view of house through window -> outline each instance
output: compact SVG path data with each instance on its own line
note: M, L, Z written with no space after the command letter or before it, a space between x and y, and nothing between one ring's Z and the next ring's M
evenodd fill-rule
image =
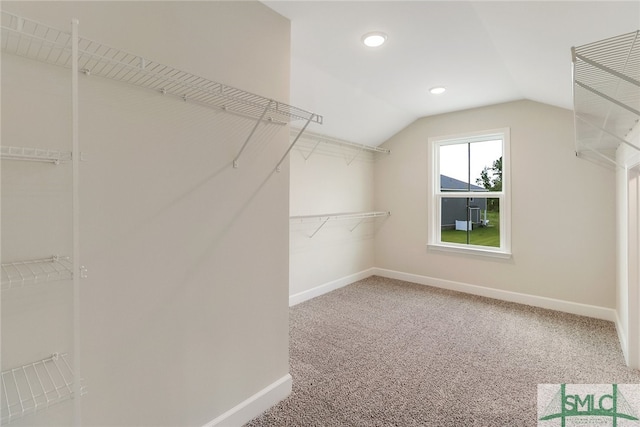
M431 243L436 245L459 246L467 245L481 247L494 248L506 251L507 242L502 235L504 231L503 223L504 219L505 189L506 185L503 181L503 162L507 161L505 154L506 132L477 135L462 138L433 140L434 169L434 182L438 183L432 194L433 218Z

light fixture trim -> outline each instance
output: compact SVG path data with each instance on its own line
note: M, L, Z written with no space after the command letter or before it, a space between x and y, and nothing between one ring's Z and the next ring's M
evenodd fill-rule
M384 44L387 41L388 35L382 32L377 31L375 32L371 32L367 33L362 36L362 41L365 46L370 47L378 47Z
M442 86L435 86L437 87L433 87L428 91L432 94L437 95L444 93L446 91L446 87Z

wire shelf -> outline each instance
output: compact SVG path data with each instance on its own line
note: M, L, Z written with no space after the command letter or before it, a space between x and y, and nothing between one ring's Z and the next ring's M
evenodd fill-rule
M99 76L127 83L168 95L173 95L183 100L255 118L284 123L296 120L307 120L322 125L323 117L296 107L279 102L189 73L95 41L80 37L78 65L80 70L86 74ZM11 53L59 66L70 68L72 60L71 53L71 34L51 27L44 24L2 11L2 50Z
M0 158L4 160L13 160L30 161L45 162L57 164L64 162L71 161L72 155L69 151L63 151L44 149L21 147L2 146L0 149Z
M338 220L361 219L390 216L390 212L386 211L372 211L370 212L337 213L312 215L292 216L290 218L292 221L301 223L308 222L314 222L327 220Z
M14 288L30 285L62 280L70 280L73 276L73 264L69 257L59 256L52 256L51 258L30 260L1 264L1 283L2 291Z
M390 150L384 148L362 144L357 143L317 133L306 131L303 138L325 143L337 145L370 152L377 153L390 154ZM291 135L293 136L299 132L299 129L293 128L291 130Z
M359 220L354 227L349 230L352 231L356 229L361 223L367 219L383 217L387 217L392 214L388 211L373 211L369 212L341 213L337 213L314 215L290 216L290 221L296 223L321 223L309 237L310 238L314 237L317 233L327 222L335 220Z
M300 150L305 160L308 160L315 152L322 152L325 154L342 154L345 158L347 165L351 165L363 152L375 154L390 154L390 150L384 148L362 144L317 133L306 131L301 139L304 140L304 145L308 145L304 150L300 147L302 144L298 144ZM290 131L292 139L299 134L300 130L292 127ZM319 149L320 144L327 144L324 150ZM339 151L335 153L335 148ZM347 154L351 154L350 159ZM333 149L328 147L334 147Z
M67 354L60 354L54 353L51 357L2 372L2 424L5 424L58 403L74 398L74 375L67 359ZM83 386L80 386L80 395L84 395L86 392Z
M619 146L623 144L635 150L640 149L626 140L630 132L640 121L640 30L577 47L572 48L574 86L574 109L576 136L576 153L613 166L618 162L616 153Z

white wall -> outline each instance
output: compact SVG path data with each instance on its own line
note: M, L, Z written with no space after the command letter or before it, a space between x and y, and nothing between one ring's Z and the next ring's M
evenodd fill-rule
M625 292L620 294L619 309L626 313L626 328L622 332L627 334L625 338L627 363L633 368L640 369L640 243L640 165L629 170L628 179L628 234L627 267L627 287L620 290Z
M613 309L615 305L615 210L614 173L576 158L574 151L573 119L570 111L530 101L519 101L419 119L384 144L393 154L377 162L375 173L375 204L391 210L393 214L375 236L375 266L385 269L475 286ZM512 259L504 260L428 251L427 247L427 138L505 127L511 128Z
M80 76L80 145L88 160L81 165L81 262L88 267L89 277L81 282L81 366L88 392L82 399L82 425L204 425L288 374L288 305L289 167L286 161L280 174L273 171L289 142L286 126L259 130L258 142L247 149L239 169L232 169L231 162L254 123L103 78ZM286 102L289 95L289 22L258 2L3 2L3 9L66 29L72 17L80 19L80 35L234 86ZM40 64L3 55L2 84L2 144L31 146L68 141L68 87L64 87L70 71L50 69ZM30 194L3 190L3 259L57 252L59 244L69 249L69 240L55 240L57 234L67 235L68 223L59 231L56 224L30 252L11 228L18 224L31 242L42 227L29 228L32 218L62 217L66 212L51 212L64 190L45 190L53 196L31 204L29 212L12 208L16 199L37 198L40 182L19 184ZM23 345L41 352L66 351L72 346L64 336L33 343L33 337L23 333ZM8 298L3 294L3 339L18 335L12 332ZM3 370L18 360L15 343L2 346ZM47 329L51 318L41 316L38 323ZM42 315L37 307L31 307L32 320ZM28 294L17 297L26 308ZM55 134L53 143L42 136Z
M375 208L373 202L373 174L375 158L371 153L359 153L351 148L342 148L333 144L321 143L310 156L316 141L305 136L297 144L291 155L291 193L290 211L292 216L371 211ZM354 228L359 221L347 220L329 221L311 238L321 222L291 222L290 241L290 295L298 300L314 295L313 290L326 285L340 280L374 267L373 240L376 229L385 219L368 220Z
M617 161L620 167L616 169L617 240L617 326L623 352L629 365L636 368L640 367L640 307L640 275L638 269L640 262L639 256L640 234L640 211L639 207L640 175L638 151L622 144L616 152ZM636 125L632 131L626 136L626 140L640 147L640 125Z

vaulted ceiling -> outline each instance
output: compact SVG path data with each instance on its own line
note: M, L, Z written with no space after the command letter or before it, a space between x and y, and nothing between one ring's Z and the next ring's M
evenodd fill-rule
M301 1L263 1L267 6L291 20L292 55L291 104L324 115L324 125L311 125L309 130L359 143L378 145L420 117L520 99L528 99L565 108L572 109L571 47L584 44L640 29L640 1ZM387 43L377 48L367 48L361 41L363 34L380 30L388 35ZM429 88L442 85L448 90L442 95L430 95Z

